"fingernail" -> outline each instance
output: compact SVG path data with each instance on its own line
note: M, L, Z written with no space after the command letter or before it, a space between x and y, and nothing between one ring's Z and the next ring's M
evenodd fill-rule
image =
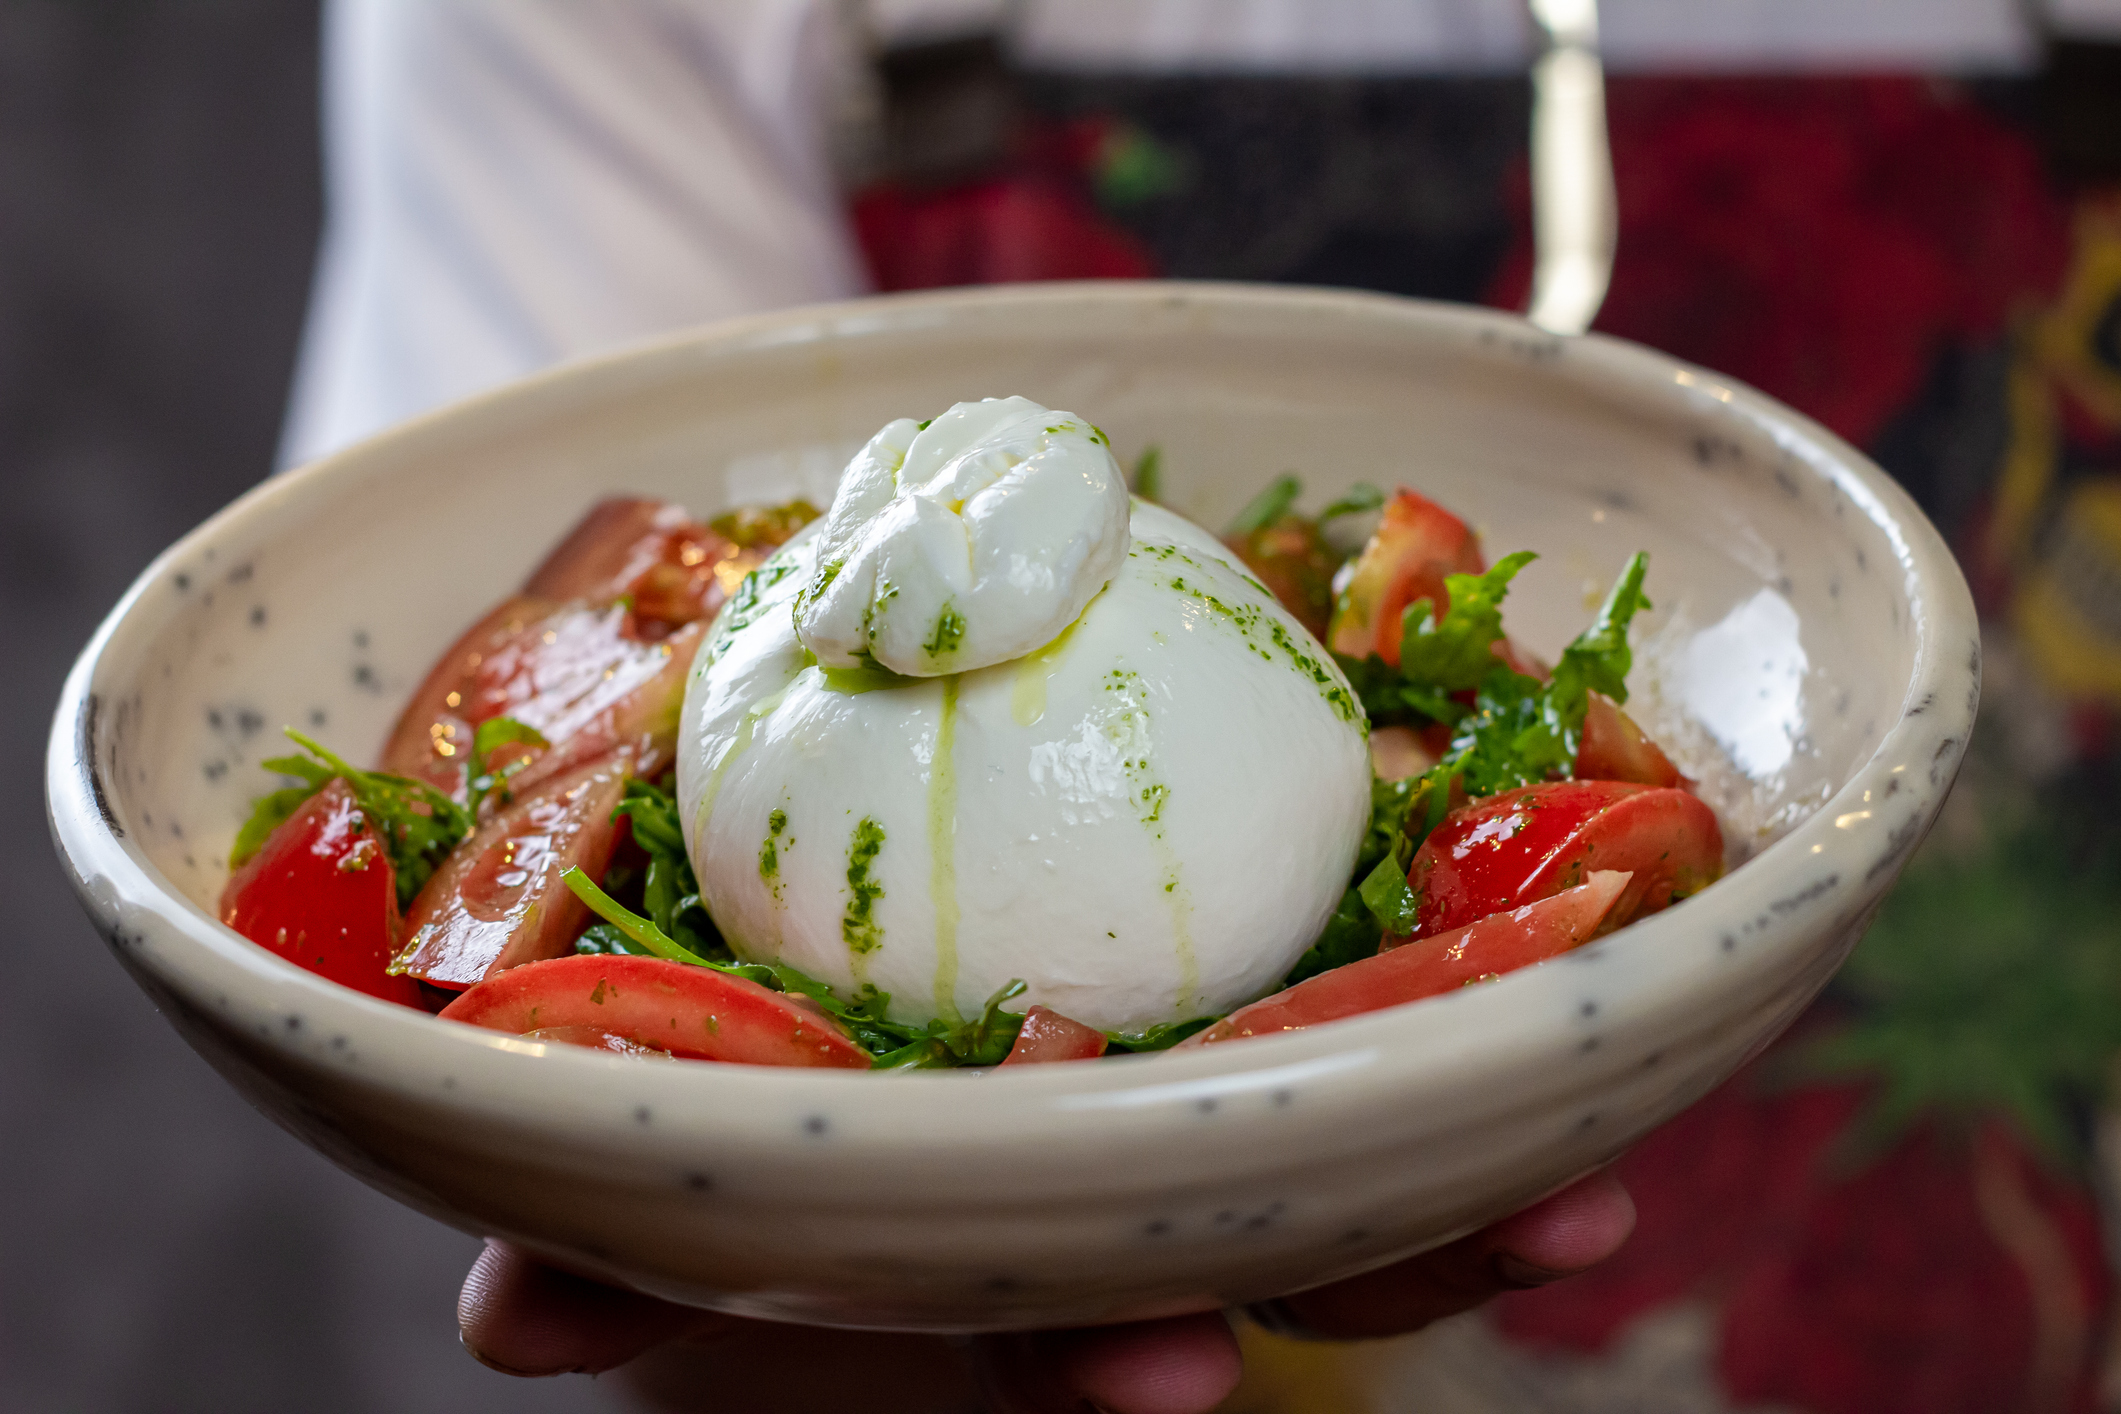
M1508 1286L1519 1289L1537 1288L1574 1274L1532 1264L1508 1253L1497 1253L1493 1259L1492 1266L1498 1277Z

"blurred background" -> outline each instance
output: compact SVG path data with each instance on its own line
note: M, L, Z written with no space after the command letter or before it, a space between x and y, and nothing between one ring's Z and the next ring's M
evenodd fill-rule
M0 0L0 620L14 667L0 686L0 772L23 808L0 823L18 889L0 1067L9 1202L0 1211L0 1410L606 1410L635 1407L616 1381L513 1382L458 1349L452 1303L476 1244L375 1196L252 1114L169 1030L108 958L62 883L36 810L47 719L71 655L156 551L287 460L547 360L712 314L842 292L1028 279L1164 276L1313 282L1523 309L1534 286L1533 62L1582 4L1434 3L876 3L833 10L830 90L808 96L823 177L788 200L824 231L809 285L740 280L715 298L637 299L630 325L548 323L504 346L474 346L422 384L362 375L356 218L393 211L334 154L334 238L293 425L283 425L326 224L319 60L329 33L337 122L416 176L419 143L387 120L423 98L386 82L392 47L436 39L387 2L318 9L286 0ZM1959 551L1987 616L1983 729L1949 814L1831 994L1766 1058L1623 1162L1643 1218L1630 1249L1604 1270L1411 1339L1337 1351L1247 1335L1253 1371L1232 1410L1912 1411L2121 1410L2121 1348L2113 1299L2121 1169L2121 830L2114 727L2121 704L2121 7L2111 0L1605 1L1598 13L1616 236L1596 325L1753 382L1870 451L1919 498ZM507 29L473 0L434 0L442 54L479 82L525 66L449 50ZM752 108L795 107L769 77Z

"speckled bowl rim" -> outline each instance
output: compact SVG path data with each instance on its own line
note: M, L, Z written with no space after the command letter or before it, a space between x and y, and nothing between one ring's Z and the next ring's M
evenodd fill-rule
M1871 881L1903 860L1932 818L1965 744L1924 722L1930 704L1976 700L1980 651L1972 599L1947 547L1905 493L1881 469L1822 427L1744 385L1629 343L1595 335L1559 341L1506 314L1361 293L1189 282L1089 282L886 296L729 321L570 364L428 415L255 487L156 558L107 617L67 678L50 736L46 787L53 838L77 888L127 963L207 1012L235 1013L267 1042L320 1064L321 1036L352 1037L366 1083L470 1111L524 1133L563 1129L676 1146L710 1131L718 1144L798 1150L832 1120L836 1163L883 1168L905 1157L1096 1139L1107 1151L1169 1139L1174 1115L1246 1096L1282 1098L1300 1086L1312 1104L1340 1105L1354 1118L1387 1095L1480 1109L1464 1088L1575 1051L1590 1028L1643 1023L1683 1032L1708 996L1730 997L1861 919ZM103 785L94 747L99 707L124 664L112 651L132 637L150 590L217 541L290 515L327 483L385 471L404 451L474 440L530 404L591 405L660 365L802 343L868 339L1007 308L1033 316L1047 302L1111 306L1119 328L1130 310L1170 302L1407 326L1417 340L1502 338L1565 353L1588 387L1635 401L1682 397L1693 410L1751 425L1885 534L1906 587L1914 655L1901 717L1846 783L1815 813L1707 893L1562 960L1440 999L1244 1044L1082 1066L874 1075L769 1068L673 1066L531 1043L437 1020L333 985L248 943L179 893L134 844ZM1271 1107L1260 1111L1260 1144L1271 1149ZM166 926L152 936L139 926L143 914Z

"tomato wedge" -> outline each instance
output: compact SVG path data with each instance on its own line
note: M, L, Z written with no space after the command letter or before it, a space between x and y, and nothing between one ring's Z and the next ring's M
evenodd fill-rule
M309 971L384 1000L421 1006L420 992L413 979L389 975L386 970L396 949L399 920L392 863L344 779L333 779L277 827L256 854L233 873L220 898L220 920L244 937Z
M1448 933L1405 943L1316 976L1236 1012L1180 1045L1205 1045L1249 1036L1297 1029L1434 996L1494 977L1569 951L1597 935L1629 887L1628 874L1599 870L1577 887L1509 912L1494 914Z
M1617 704L1603 695L1591 692L1573 773L1577 779L1619 781L1674 788L1682 786L1685 779L1666 755Z
M399 717L378 762L380 770L421 779L462 800L475 727L481 719L472 703L478 695L480 666L554 611L559 606L543 599L518 595L495 608L458 639L429 672Z
M1684 790L1608 781L1567 781L1532 785L1482 799L1450 814L1424 841L1410 869L1409 884L1420 899L1418 938L1448 932L1497 912L1519 908L1580 884L1592 869L1628 871L1634 877L1627 894L1614 909L1614 927L1659 910L1713 882L1721 873L1724 842L1710 808Z
M564 1040L577 1044L593 1032L685 1058L754 1064L868 1069L872 1058L835 1025L758 984L707 968L640 956L579 955L532 963L501 973L464 992L439 1014L444 1018L516 1035L545 1034L568 1027Z
M1402 487L1385 506L1380 524L1350 571L1337 597L1326 639L1332 650L1359 659L1375 653L1393 667L1399 665L1404 610L1419 599L1429 598L1440 618L1450 605L1444 577L1454 573L1482 573L1485 567L1478 538L1459 518L1411 490Z
M632 755L637 773L653 776L670 760L687 671L707 626L697 622L657 641L634 637L630 611L619 603L600 610L576 603L532 618L524 615L541 601L520 598L492 617L461 644L423 687L396 727L384 755L383 769L421 778L462 797L476 726L495 717L510 717L534 729L551 744L544 758L509 783L516 795L541 780L621 748Z
M1102 1032L1040 1005L1034 1005L1027 1010L1019 1033L1002 1065L1088 1060L1100 1057L1107 1047L1107 1038Z
M602 879L623 827L610 820L629 772L623 759L609 758L523 794L457 847L420 892L405 922L410 940L393 965L396 969L441 986L460 989L519 965L564 954L588 920L587 910L560 878L570 868L579 866L593 879Z

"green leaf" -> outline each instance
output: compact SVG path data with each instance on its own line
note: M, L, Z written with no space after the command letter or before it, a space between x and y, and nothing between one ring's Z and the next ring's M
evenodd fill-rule
M1161 475L1162 455L1160 446L1152 444L1143 451L1135 464L1131 480L1133 494L1145 500L1156 502L1162 499Z
M1204 1016L1173 1023L1165 1023L1137 1032L1105 1032L1110 1050L1121 1053L1144 1053L1168 1049L1220 1020L1220 1016Z
M1634 615L1652 607L1642 588L1648 565L1647 553L1639 552L1627 564L1591 625L1564 650L1549 682L1541 710L1542 724L1572 763L1579 747L1590 692L1595 690L1622 704L1627 700L1626 676L1633 663L1627 633Z
M468 807L475 816L484 799L496 789L503 789L507 780L531 763L532 757L519 757L497 772L489 770L488 763L493 753L503 745L520 744L543 750L551 746L546 738L534 728L513 718L498 716L482 722L475 731L467 778Z
M475 826L470 812L434 787L411 778L356 768L303 733L287 727L284 733L309 755L271 758L261 763L266 769L301 780L305 784L274 791L254 802L252 815L238 835L230 859L235 866L254 856L272 830L292 815L312 795L334 778L345 778L367 823L374 829L392 863L400 908L409 908L437 866Z
M1538 556L1528 550L1507 556L1482 575L1454 574L1445 578L1450 607L1438 621L1433 604L1427 598L1414 602L1403 613L1400 673L1410 684L1442 697L1479 686L1496 662L1492 645L1505 637L1500 609L1515 576Z
M232 847L229 862L231 869L241 867L260 851L271 834L307 802L328 780L280 789L257 798L253 803L252 813L238 832Z
M1404 935L1412 933L1418 924L1419 899L1409 885L1405 868L1395 856L1387 856L1378 863L1358 887L1358 895L1385 934Z
M1240 511L1225 532L1232 537L1248 536L1275 522L1290 511L1301 492L1301 482L1294 475L1284 474L1271 483Z
M1379 511L1384 503L1383 493L1376 487L1367 483L1355 483L1344 495L1330 503L1317 515L1316 522L1321 525L1344 516Z

